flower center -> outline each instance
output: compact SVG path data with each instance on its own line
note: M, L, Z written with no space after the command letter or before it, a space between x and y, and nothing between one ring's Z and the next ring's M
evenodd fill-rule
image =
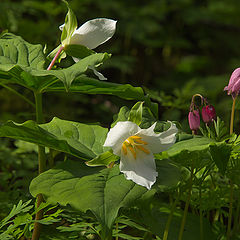
M148 143L142 140L142 138L138 136L131 136L125 140L122 145L122 150L125 156L126 155L127 155L128 150L132 153L135 159L136 159L136 150L138 149L147 154L151 153L150 152L149 150L144 147L144 145L147 145Z

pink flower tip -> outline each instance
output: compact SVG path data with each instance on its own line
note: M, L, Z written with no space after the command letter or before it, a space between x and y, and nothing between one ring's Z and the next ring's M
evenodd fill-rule
M192 131L193 131L197 130L200 126L200 120L199 111L197 110L192 110L194 111L190 111L188 115L189 126Z
M239 95L240 89L240 68L238 68L234 70L230 78L229 83L224 89L224 91L227 91L229 96L231 94L233 98L234 98Z

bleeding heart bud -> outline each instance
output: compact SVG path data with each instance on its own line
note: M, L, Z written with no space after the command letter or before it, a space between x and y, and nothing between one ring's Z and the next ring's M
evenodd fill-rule
M196 130L200 127L200 120L199 111L197 110L192 110L194 111L190 111L188 115L189 126L191 130L195 131Z
M215 118L216 120L216 115L215 108L211 105L206 105L208 106L204 106L202 109L202 118L205 123L207 123L212 122Z

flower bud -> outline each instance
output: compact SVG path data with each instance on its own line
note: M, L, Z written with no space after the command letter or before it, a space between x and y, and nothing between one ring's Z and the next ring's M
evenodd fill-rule
M205 123L208 123L214 120L215 118L216 120L216 115L215 108L211 105L206 105L208 106L204 106L202 109L202 118Z
M230 78L228 86L226 86L223 90L228 92L228 96L229 95L231 94L233 98L235 98L239 95L240 89L240 68L238 68L234 70Z
M192 110L194 111L190 111L188 115L189 126L192 131L193 131L197 130L200 126L200 120L199 111L197 110Z

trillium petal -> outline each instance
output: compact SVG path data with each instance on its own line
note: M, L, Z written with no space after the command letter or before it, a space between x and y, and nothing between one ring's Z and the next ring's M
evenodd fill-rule
M146 129L141 129L136 135L140 136L142 139L144 141L148 143L148 146L152 153L158 153L164 151L165 151L175 143L176 139L176 134L178 131L176 125L171 122L171 125L169 129L168 130L158 134L157 135L154 131L156 124L155 122L150 128Z
M128 152L126 155L123 153L121 154L120 167L120 171L125 174L126 179L134 181L137 184L145 187L149 189L150 189L152 185L156 182L156 176L157 178L158 174L156 171L156 167L154 157L152 153L147 154L139 150L137 150L136 155L136 160L131 153L132 152Z
M76 30L74 32L71 39L70 44L80 44L85 46L91 49L93 49L102 44L111 38L114 34L116 27L116 23L117 21L105 18L98 18L86 22L80 27Z
M122 143L129 137L136 134L139 130L140 129L138 125L132 122L128 121L123 121L125 122L119 122L112 128L110 130L107 135L107 137L103 146L107 147L111 147L113 149L113 153L119 156L121 156L121 153Z

